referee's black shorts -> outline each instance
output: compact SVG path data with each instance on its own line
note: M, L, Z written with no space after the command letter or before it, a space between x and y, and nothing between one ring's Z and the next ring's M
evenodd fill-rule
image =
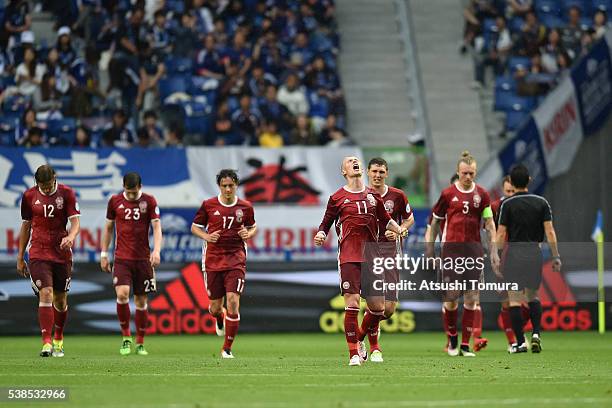
M504 278L507 283L517 283L520 290L527 288L536 290L540 287L542 280L542 268L543 264L541 251L537 243L509 243L504 252L502 259L502 267Z

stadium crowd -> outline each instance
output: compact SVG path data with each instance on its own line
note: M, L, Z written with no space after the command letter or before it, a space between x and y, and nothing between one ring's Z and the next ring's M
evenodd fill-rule
M25 0L7 0L3 8L0 0L0 105L0 145L26 147L68 145L79 147L156 147L192 144L207 145L247 145L269 147L288 145L342 145L351 143L344 129L346 111L337 66L339 44L333 0L75 0L64 2L45 1L34 4ZM32 9L52 12L57 36L56 42L37 41L32 30Z
M506 130L516 130L529 114L568 71L574 62L587 53L590 49L605 33L609 26L607 14L612 7L612 1L608 0L471 0L464 10L465 25L461 53L470 51L474 57L474 88L479 89L486 85L486 68L491 67L495 76L495 110L506 112Z

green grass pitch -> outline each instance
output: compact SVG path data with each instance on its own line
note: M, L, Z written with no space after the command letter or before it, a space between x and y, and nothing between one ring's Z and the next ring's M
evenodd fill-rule
M218 352L223 339L213 336L149 337L146 342L150 356L119 356L120 336L67 336L65 342L66 358L38 358L40 342L37 337L1 337L0 387L19 386L47 386L68 387L70 401L47 403L0 403L7 407L31 406L112 407L308 407L316 406L385 408L400 407L494 406L515 407L612 407L612 336L590 333L543 333L543 354L507 355L503 333L490 333L490 346L474 358L450 357L441 352L444 339L442 333L430 333L382 335L385 362L381 364L368 363L360 367L349 367L344 336L317 334L239 334L234 347L235 360L220 360Z

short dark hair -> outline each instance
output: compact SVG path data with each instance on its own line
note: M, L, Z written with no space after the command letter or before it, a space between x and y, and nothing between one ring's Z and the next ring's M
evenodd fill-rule
M42 165L37 168L37 169L34 176L37 183L46 183L52 181L56 174L54 168L49 165Z
M155 111L153 110L147 110L144 114L144 119L151 117L155 119L157 119L157 115Z
M384 166L386 169L387 171L388 169L388 164L384 159L379 157L374 157L376 158L372 158L369 162L367 167L368 171L372 165Z
M138 173L134 172L130 172L126 174L125 174L123 178L123 186L128 189L136 188L141 186L141 177Z
M40 127L34 126L28 132L28 136L37 135L41 137L43 136L43 131Z
M228 177L229 177L237 184L239 183L239 179L236 171L232 169L222 169L217 175L216 177L217 185L220 185L222 179Z
M454 184L459 178L458 174L456 173L452 175L449 181L449 184Z
M516 188L522 189L527 187L530 178L528 169L525 165L521 163L516 165L511 168L510 174L511 184Z
M508 183L512 184L512 179L511 181L510 175L507 175L503 177L502 182L502 187L503 185L503 184L507 182Z

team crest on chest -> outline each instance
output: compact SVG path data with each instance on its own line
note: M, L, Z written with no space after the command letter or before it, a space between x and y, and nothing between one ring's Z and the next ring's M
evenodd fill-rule
M146 201L143 201L139 202L139 208L141 213L146 213L147 211L148 205Z
M473 199L474 206L475 208L479 208L481 202L481 198L478 194L474 194Z
M243 218L244 213L243 212L241 209L237 209L235 213L236 217L236 221L239 223L241 223Z
M386 210L388 213L392 213L394 209L394 201L390 200L386 200L388 201L385 201L384 206Z
M55 199L56 208L61 210L62 209L64 204L64 200L63 197L60 196Z
M368 193L367 195L367 199L372 206L376 206L376 200L372 194Z

